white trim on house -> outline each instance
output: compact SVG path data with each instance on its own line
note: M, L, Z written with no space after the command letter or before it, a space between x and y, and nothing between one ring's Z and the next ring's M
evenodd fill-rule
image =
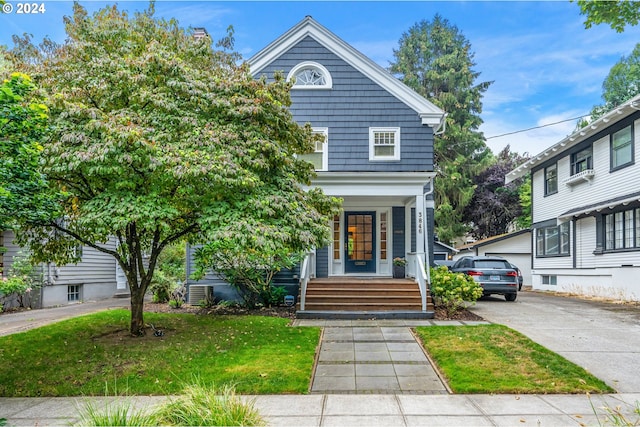
M301 85L296 82L292 88L293 89L307 90L330 89L332 88L332 78L330 72L322 65L316 62L312 61L303 61L292 68L289 72L287 76L286 80L289 81L297 75L300 70L307 69L314 69L318 70L324 79L324 84L305 85Z
M403 197L413 197L424 194L424 186L435 178L435 172L362 172L318 172L316 177L312 181L312 186L322 188L325 194L333 196L380 196Z
M445 113L439 108L411 89L392 75L382 67L352 47L314 20L311 16L307 16L296 25L248 60L253 75L257 75L274 60L306 37L310 36L328 49L403 102L418 114L423 124L433 127L436 132L444 125Z
M628 117L632 110L640 110L640 95L637 95L592 123L580 129L537 155L534 156L528 161L508 173L505 177L505 181L507 184L526 175L537 165L568 150L576 145L606 128L610 127L617 122Z

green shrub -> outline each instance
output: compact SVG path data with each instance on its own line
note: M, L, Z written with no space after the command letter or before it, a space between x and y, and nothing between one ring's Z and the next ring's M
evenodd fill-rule
M31 263L28 257L20 253L13 258L11 267L8 273L8 277L3 277L0 281L0 308L9 300L13 298L18 302L19 307L25 307L25 297L28 297L34 289L38 288L41 284L42 280L36 273L36 269Z
M142 410L136 409L131 401L127 399L119 398L111 403L107 403L105 407L97 407L93 402L86 402L80 416L80 421L75 425L82 426L94 427L111 426L154 426L158 425L157 417Z
M440 306L445 308L449 314L453 314L463 308L465 308L465 302L475 303L475 301L481 297L483 292L482 287L469 276L465 274L452 272L448 270L446 266L441 266L437 268L431 268L431 292L436 306Z
M167 303L171 296L172 291L176 287L176 283L160 269L157 269L154 273L152 281L149 287L149 290L152 294L152 301L158 303Z

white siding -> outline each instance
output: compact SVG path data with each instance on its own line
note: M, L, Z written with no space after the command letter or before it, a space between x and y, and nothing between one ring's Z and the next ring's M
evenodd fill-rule
M640 121L636 120L634 126L634 142L635 164L610 173L610 145L608 136L601 138L593 143L593 166L596 174L590 182L584 181L571 186L562 182L570 176L570 155L568 154L558 160L558 193L544 197L544 170L537 171L533 176L533 190L532 194L533 206L532 218L534 223L554 218L571 209L601 202L633 192L640 188Z
M114 258L95 249L85 246L83 250L82 259L79 263L59 267L53 264L44 264L40 266L43 273L43 280L50 285L43 286L42 297L42 306L48 306L67 304L67 285L82 285L81 296L83 300L99 299L112 297L116 292L116 263ZM4 245L7 250L3 257L5 275L8 271L11 265L12 258L20 252L27 252L14 243L15 234L10 231L3 231ZM106 246L111 249L115 249L115 240L112 239Z

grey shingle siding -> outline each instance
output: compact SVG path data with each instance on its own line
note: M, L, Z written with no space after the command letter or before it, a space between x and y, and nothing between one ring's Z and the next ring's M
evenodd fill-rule
M295 120L301 124L309 122L313 127L327 127L329 131L329 171L373 171L388 172L395 171L408 172L433 170L433 133L431 128L421 124L421 120L416 112L354 68L311 38L307 37L294 46L267 67L257 73L271 78L276 71L283 71L285 75L300 62L312 60L324 66L332 76L333 88L324 90L292 89L291 96L293 104L290 108ZM401 127L401 160L388 162L369 162L369 127Z

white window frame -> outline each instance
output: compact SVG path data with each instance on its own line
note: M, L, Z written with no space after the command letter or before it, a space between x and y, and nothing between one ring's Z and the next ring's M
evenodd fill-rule
M320 85L298 85L295 82L291 89L317 90L320 89L332 89L332 79L331 75L327 69L322 65L316 62L310 61L305 61L298 64L291 69L287 75L287 82L291 81L298 73L304 69L314 69L318 71L324 78L324 84Z
M316 134L323 134L325 139L322 145L322 151L317 150L317 146L314 152L308 154L322 153L322 167L319 169L314 169L317 171L328 171L328 127L312 127L312 132ZM303 158L304 154L300 155L300 154L296 156L299 158Z
M369 161L398 161L401 159L400 152L400 144L401 140L400 127L369 127ZM376 133L394 133L394 156L380 156L375 155L375 137Z

